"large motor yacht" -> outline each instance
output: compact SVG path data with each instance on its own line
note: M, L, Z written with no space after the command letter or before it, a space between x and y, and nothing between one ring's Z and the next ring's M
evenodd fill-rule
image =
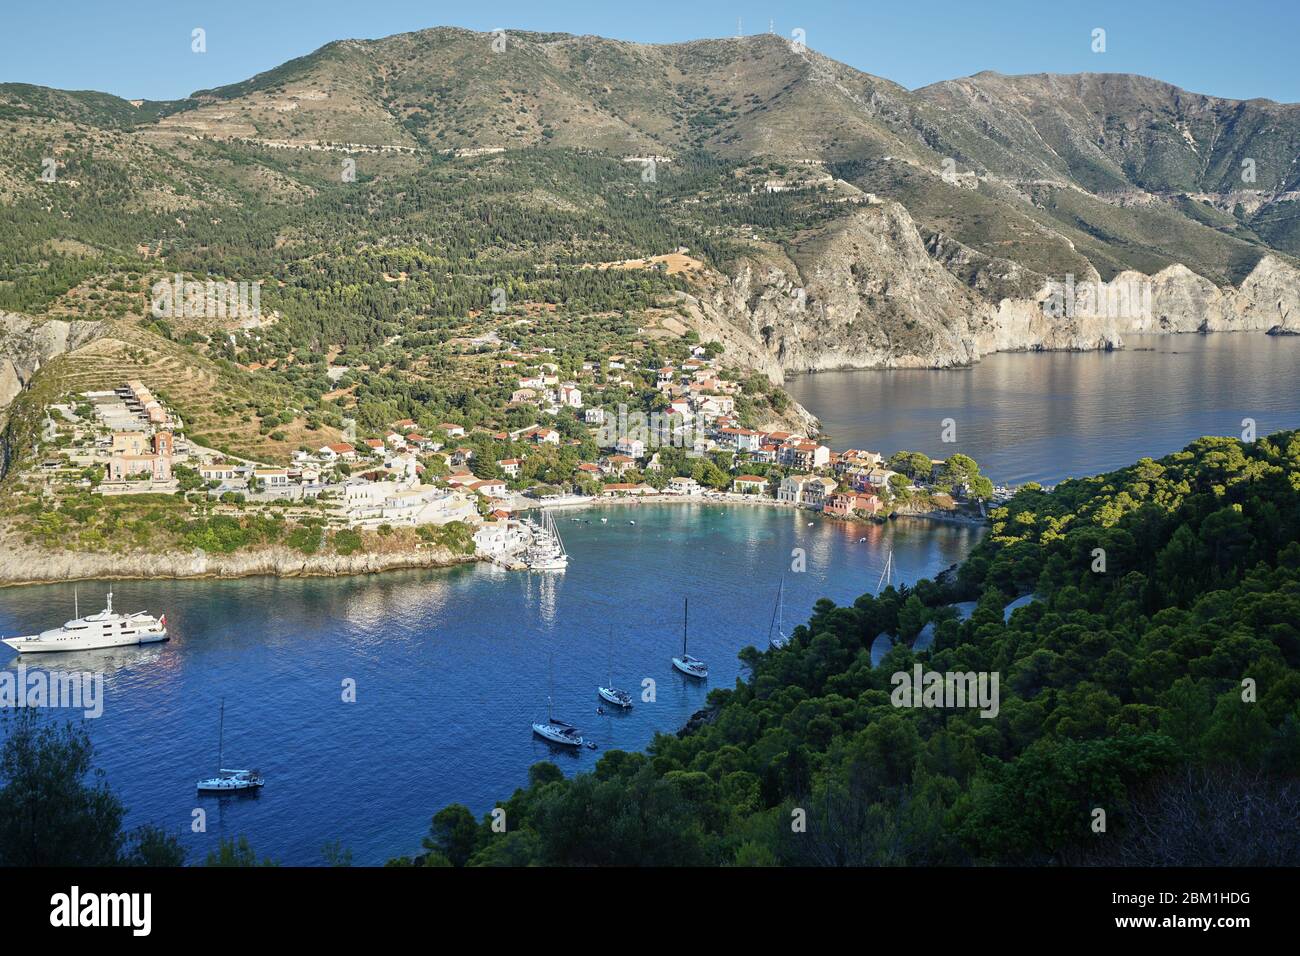
M77 617L60 627L44 631L37 635L2 639L3 643L19 653L39 653L81 651L161 642L167 640L166 616L155 618L143 611L125 614L113 612L111 589L107 595L106 606L103 611L83 618Z

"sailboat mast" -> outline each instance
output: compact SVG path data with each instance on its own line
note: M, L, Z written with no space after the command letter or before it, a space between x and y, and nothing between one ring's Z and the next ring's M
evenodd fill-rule
M223 768L221 766L224 762L223 751L224 729L224 696L221 700L219 722L219 747L218 772Z
M684 610L683 633L683 646L682 653L684 658L686 657L687 645L688 615L688 598L684 597Z
M778 593L778 635L784 640L783 625L783 599L784 577L782 575Z
M776 627L780 604L780 596L781 592L779 588L778 595L778 601L774 609L772 619L769 625L769 645L773 644L772 637L773 631ZM782 578L780 587L783 587L783 578Z
M876 596L880 593L882 586L888 586L892 584L892 547L887 554L887 561L877 585Z

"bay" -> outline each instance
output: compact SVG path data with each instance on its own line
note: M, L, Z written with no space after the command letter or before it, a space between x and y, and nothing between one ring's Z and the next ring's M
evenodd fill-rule
M1125 349L1111 352L1037 352L992 354L967 369L838 371L796 376L786 382L792 396L820 419L832 448L865 448L888 456L904 448L942 459L955 451L970 455L995 482L1013 484L1035 481L1048 484L1123 467L1145 456L1158 457L1178 450L1203 434L1241 436L1243 419L1254 419L1258 436L1300 426L1300 337L1242 333L1127 336ZM956 441L943 441L944 419L953 420Z
M510 573L485 565L336 579L117 582L113 586L116 609L166 612L173 640L159 647L25 658L25 667L105 674L104 713L84 722L96 747L96 762L129 809L128 827L148 822L179 832L196 863L224 837L246 836L257 853L287 864L321 864L324 844L337 840L363 865L416 851L434 811L459 801L480 816L526 783L529 765L549 758L569 773L591 769L606 749L642 750L657 731L676 732L717 687L732 687L743 669L736 655L745 645L765 646L782 575L786 630L806 621L817 598L846 603L874 589L891 549L897 582L931 576L965 556L981 530L909 519L881 525L850 524L783 509L719 504L608 505L556 514L573 562L564 574ZM73 584L0 590L0 633L31 633L73 617ZM198 797L193 784L216 768L218 707L225 697L225 765L261 769L269 783L254 797ZM532 735L530 724L544 717L553 676L555 715L575 723L600 749L562 753ZM710 680L697 683L672 670L669 659L681 649L683 597L690 600L690 652L710 664ZM595 689L609 674L612 642L613 680L637 700L630 713L598 715ZM107 584L77 585L82 614L98 609ZM206 811L206 833L191 832L194 809ZM640 700L645 679L654 680L655 703ZM346 680L355 681L356 703L343 702ZM63 710L48 716L81 721L80 714ZM807 571L791 572L801 548Z

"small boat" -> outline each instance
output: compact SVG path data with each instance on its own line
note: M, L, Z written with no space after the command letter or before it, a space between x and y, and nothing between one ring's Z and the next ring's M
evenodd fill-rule
M552 705L552 696L548 695L548 716L545 722L536 722L532 724L533 733L552 743L566 747L579 748L583 746L584 740L575 726L553 716ZM549 665L549 684L553 695L553 652Z
M224 726L224 699L222 697L219 721L219 738L218 771L216 776L198 781L195 788L201 792L228 792L256 790L264 786L264 779L258 770L230 769L221 767L223 760Z
M684 599L683 647L681 657L672 657L672 663L675 668L688 676L705 680L708 676L708 668L706 663L687 654L687 635L688 607L687 598Z
M637 521L633 520L629 520L629 525L635 525Z
M597 687L598 695L605 701L621 709L632 709L632 696L627 692L613 687L612 674L613 640L611 627L609 638L609 673L607 685ZM603 713L603 709L598 707L598 712Z
M631 709L632 705L632 700L631 696L628 692L608 686L599 686L598 693L602 699L622 709Z
M584 741L576 727L562 720L553 717L551 710L551 698L548 696L548 717L546 721L531 724L534 734L560 746L578 748L584 746Z
M602 524L606 524L608 520L607 518L603 517L599 520Z

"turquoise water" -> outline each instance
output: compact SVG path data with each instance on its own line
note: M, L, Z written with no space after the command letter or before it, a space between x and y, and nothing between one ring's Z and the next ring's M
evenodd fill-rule
M1258 332L1205 335L1127 336L1125 350L1110 352L1005 353L987 356L970 369L825 372L791 378L786 387L801 404L820 417L833 448L867 448L887 455L906 448L942 458L955 451L970 455L995 482L1019 484L1028 481L1051 483L1123 467L1144 456L1158 457L1178 450L1203 434L1241 436L1243 418L1254 418L1258 436L1300 426L1300 337L1271 337ZM953 419L956 442L943 441L944 419Z
M101 766L129 809L128 825L150 822L178 830L197 861L223 836L247 835L256 852L290 864L319 864L323 845L338 839L364 865L416 850L434 811L456 800L481 815L524 783L531 763L551 758L569 773L592 768L605 749L642 749L657 731L674 732L703 704L709 688L733 686L742 669L735 654L746 645L764 646L783 571L787 628L806 619L816 598L845 603L874 588L891 548L898 581L930 576L964 557L980 531L918 521L852 525L772 508L695 504L614 506L558 514L572 562L564 575L509 573L484 565L343 579L119 582L113 586L117 609L166 612L173 639L162 647L77 654L27 664L105 673L104 716L86 722ZM72 584L0 590L0 634L31 633L72 618ZM262 769L269 783L256 796L198 798L193 783L216 768L218 707L225 697L225 765ZM577 724L598 751L560 752L532 736L530 724L543 717L552 680L556 715ZM690 652L710 664L710 680L696 683L672 670L669 658L680 651L683 597L690 598ZM633 692L638 702L630 713L597 715L596 686L608 676L611 643L615 685ZM99 607L104 585L79 585L82 613ZM207 812L207 833L190 832L193 809ZM655 703L639 701L644 678L655 681ZM805 573L790 573L795 548L804 550ZM342 701L346 680L356 681L356 703ZM4 648L0 666L16 666Z

